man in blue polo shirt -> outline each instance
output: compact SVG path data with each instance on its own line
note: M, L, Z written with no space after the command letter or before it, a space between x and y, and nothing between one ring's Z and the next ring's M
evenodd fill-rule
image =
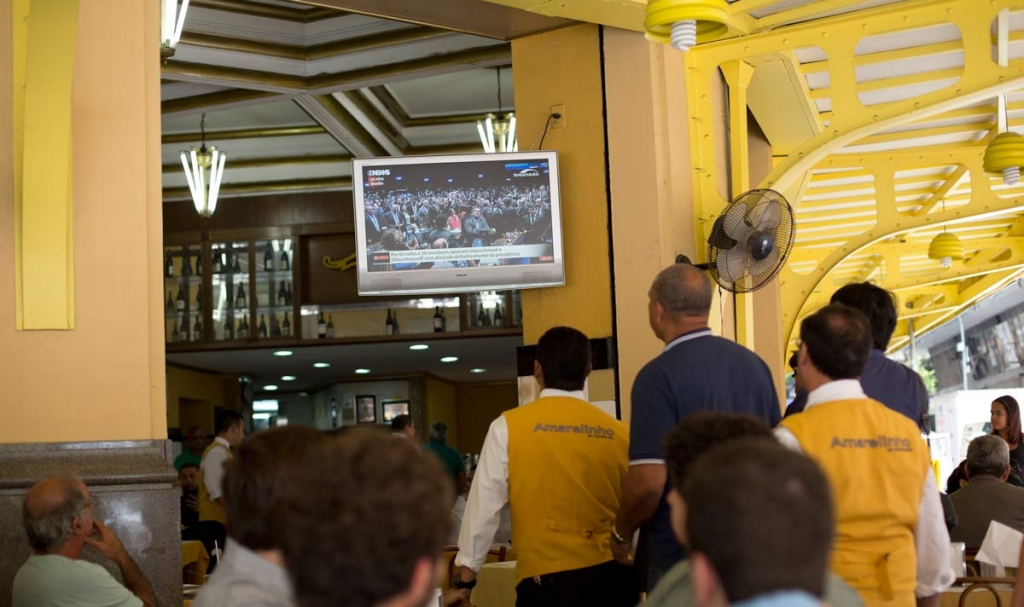
M929 402L927 389L919 375L907 366L887 358L884 353L897 324L897 309L895 297L891 292L870 283L852 283L841 288L831 297L831 303L838 303L857 309L866 315L871 327L873 348L860 379L861 386L867 396L906 416L923 429ZM807 400L798 396L786 411L787 416L801 412Z
M665 499L669 489L663 447L664 438L681 421L691 414L708 411L751 415L774 427L781 419L781 410L770 369L755 353L731 341L712 335L708 323L713 294L711 280L701 271L688 263L679 263L663 270L654 281L649 293L649 314L652 331L666 345L663 353L644 367L637 376L632 391L632 414L630 432L630 467L624 483L624 494L612 533L612 549L620 563L630 563L630 541L634 531L643 525L648 554L647 588L651 590L665 572L685 556L672 531L669 508Z

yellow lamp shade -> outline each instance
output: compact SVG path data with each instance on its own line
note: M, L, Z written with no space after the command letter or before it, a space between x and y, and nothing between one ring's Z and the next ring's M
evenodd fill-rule
M1002 174L1007 185L1015 185L1019 182L1020 170L1024 165L1024 136L1013 132L1006 132L1000 134L991 141L985 149L983 164L985 172L993 174Z
M729 32L729 16L725 0L648 0L645 22L646 38L655 42L669 44L679 50L686 50L699 42L704 42L716 39Z
M964 247L961 241L955 234L944 232L935 236L929 245L928 256L931 259L940 260L942 267L947 268L951 266L953 260L960 260L964 259Z

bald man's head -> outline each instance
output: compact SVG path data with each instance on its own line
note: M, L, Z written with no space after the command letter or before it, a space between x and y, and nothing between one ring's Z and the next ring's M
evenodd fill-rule
M677 263L662 270L655 279L649 292L650 301L661 305L669 319L678 320L685 317L694 318L705 318L709 315L712 302L712 283L704 272L692 265L685 263Z
M91 533L92 519L89 492L81 481L73 477L68 476L43 479L34 485L26 494L23 505L23 522L28 538L30 546L39 553L51 553L61 548L77 533L87 535Z

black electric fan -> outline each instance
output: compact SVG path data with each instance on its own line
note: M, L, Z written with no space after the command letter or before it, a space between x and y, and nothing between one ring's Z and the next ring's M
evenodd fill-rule
M708 263L696 266L707 270L715 281L724 289L734 293L745 293L757 290L773 279L781 269L790 254L795 237L795 226L792 209L786 199L778 192L768 189L757 189L743 193L716 219L708 239Z

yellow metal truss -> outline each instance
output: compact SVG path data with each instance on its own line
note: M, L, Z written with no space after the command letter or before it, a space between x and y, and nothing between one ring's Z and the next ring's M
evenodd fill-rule
M984 145L993 135L995 107L983 104L998 95L1024 87L1024 61L1013 61L1003 69L993 59L992 25L1001 9L1024 10L1024 2L1017 0L924 0L903 2L760 32L765 18L744 26L757 33L697 46L687 54L688 102L692 118L693 198L698 242L705 242L708 231L727 203L719 189L719 176L725 161L717 157L715 123L717 108L709 90L720 69L745 61L756 65L760 57L811 47L822 48L828 61L814 63L812 71L829 70L829 88L817 95L829 97L832 109L818 116L826 126L782 158L761 185L781 191L798 210L803 198L826 193L806 208L814 219L802 233L798 211L797 250L781 276L784 334L794 341L798 320L824 304L842 283L870 279L900 294L902 318L913 317L918 335L955 316L959 311L1019 277L1024 269L1024 245L1018 238L994 243L972 238L972 229L991 237L1010 235L1015 217L1024 207L1024 198L997 191L981 167ZM888 52L875 59L888 60L963 50L964 68L890 78L881 84L858 83L856 68L873 60L854 53L863 37L951 24L959 29L963 41ZM969 260L946 270L926 259L928 242L920 233L944 228L962 232ZM883 105L864 106L857 95L867 90L929 81L956 77L954 85ZM899 149L906 139L964 132L972 142ZM820 191L813 182L869 176L867 181ZM912 126L908 123L977 117L972 125ZM818 13L851 5L844 0L813 2ZM846 148L867 143L894 148L860 154ZM740 0L731 9L753 10L772 3ZM901 347L908 338L903 322L890 347ZM899 174L913 169L935 169L924 176L909 178ZM751 87L749 104L759 103L755 93L772 87ZM731 170L748 173L735 162L746 162L733 153ZM852 193L837 202L834 195L845 187ZM833 225L826 220L830 212L837 218Z

